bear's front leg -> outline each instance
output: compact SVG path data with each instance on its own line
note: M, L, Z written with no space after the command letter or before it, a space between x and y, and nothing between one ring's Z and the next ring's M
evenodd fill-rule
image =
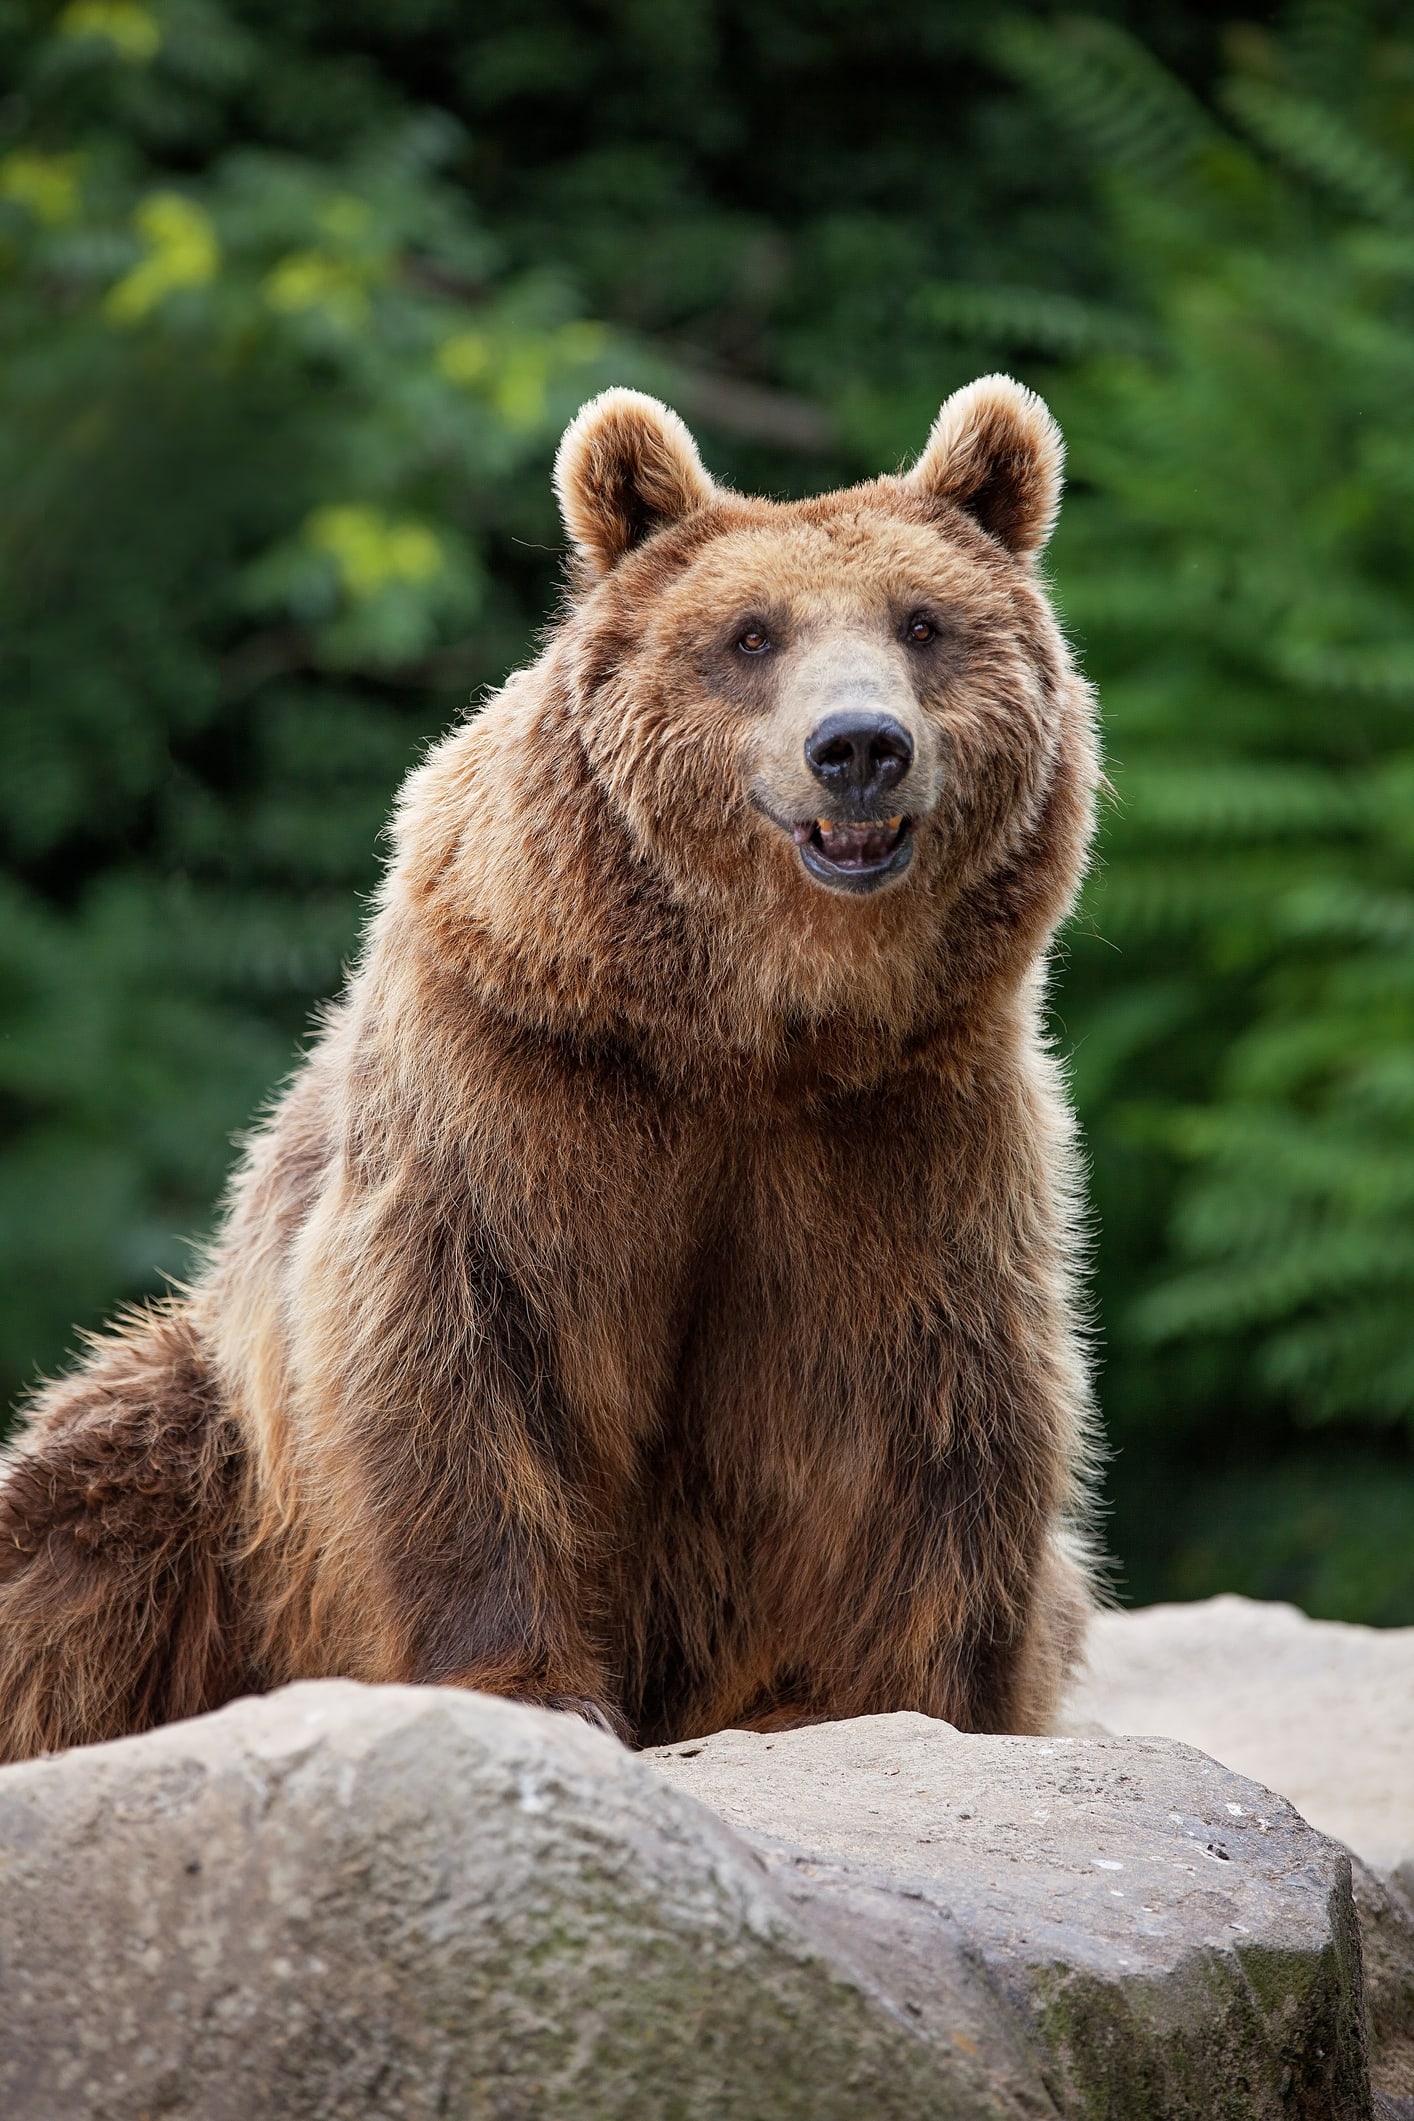
M575 1598L567 1571L574 1567L563 1549L552 1551L537 1544L531 1527L500 1524L480 1556L469 1552L440 1591L432 1584L408 1599L406 1618L413 1623L401 1677L410 1682L459 1686L574 1715L626 1742L633 1740L629 1723L615 1699L605 1659L586 1620L594 1598L589 1568L580 1598ZM410 1590L407 1568L394 1571L403 1598Z
M315 1540L310 1645L289 1676L344 1672L370 1681L457 1685L574 1713L624 1739L630 1736L609 1645L608 1621L615 1515L626 1455L563 1386L557 1329L485 1227L431 1214L390 1189L376 1196L366 1220L347 1191L327 1213L299 1321L296 1473ZM350 1228L368 1243L370 1224L391 1270L371 1287L356 1287ZM384 1216L396 1224L395 1237L375 1229ZM358 1331L332 1329L336 1311Z
M626 1744L633 1743L632 1729L625 1715L603 1695L564 1693L543 1694L527 1690L525 1680L518 1678L508 1685L494 1683L499 1675L475 1667L439 1683L463 1687L469 1690L496 1694L555 1712L576 1715L589 1724Z
M444 1465L434 1488L424 1487L410 1536L385 1539L380 1590L396 1652L397 1678L414 1683L457 1685L576 1715L628 1742L632 1733L614 1694L598 1608L603 1572L583 1487L565 1452L543 1460L501 1402L495 1447L473 1430L460 1465ZM506 1481L508 1459L518 1459L513 1480Z
M1065 1365L1049 1360L1043 1334L1008 1342L999 1328L1007 1308L977 1304L995 1331L982 1343L954 1328L910 1348L909 1372L918 1390L893 1408L889 1437L843 1576L852 1595L832 1600L821 1586L806 1654L796 1653L790 1690L749 1704L750 1728L768 1728L832 1717L917 1711L974 1732L1028 1734L1051 1730L1065 1683L1080 1657L1092 1597L1082 1552L1066 1526L1078 1418ZM777 1583L765 1605L780 1611L786 1586ZM822 1530L815 1545L829 1552Z
M919 1454L898 1486L889 1526L876 1541L872 1596L854 1616L849 1713L859 1715L910 1708L979 1733L1043 1734L1053 1728L1061 1693L1081 1658L1092 1598L1088 1574L1064 1519L1065 1469L1045 1398L1019 1395L996 1400L971 1433Z

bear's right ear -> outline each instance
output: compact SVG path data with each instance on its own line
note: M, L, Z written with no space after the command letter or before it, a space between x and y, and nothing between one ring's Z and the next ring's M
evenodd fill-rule
M904 478L904 486L960 508L1009 551L1023 559L1040 551L1049 538L1059 506L1065 449L1059 428L1040 397L1005 374L988 375L955 392L942 405L920 460Z
M605 391L584 406L564 434L555 460L554 481L565 530L593 573L603 574L651 533L709 504L717 491L703 467L691 434L679 416L650 395L619 387Z

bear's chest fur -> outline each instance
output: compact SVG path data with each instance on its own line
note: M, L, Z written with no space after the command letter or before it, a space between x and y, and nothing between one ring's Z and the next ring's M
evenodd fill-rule
M666 1116L643 1106L602 1121L578 1183L598 1189L566 1222L596 1234L577 1259L547 1258L534 1280L574 1297L551 1327L566 1416L597 1444L586 1478L614 1497L606 1560L608 1649L642 1738L793 1714L838 1692L841 1659L852 1664L866 1700L871 1657L897 1642L900 1574L937 1585L941 1553L954 1586L969 1576L974 1596L989 1596L984 1520L1026 1511L1036 1465L1064 1439L1036 1434L1026 1371L1048 1354L1035 1283L1043 1175L1016 1122L1038 1090L1004 1069L957 1084L923 1067L875 1089L792 1103L767 1093ZM937 1616L909 1597L921 1639L935 1636ZM655 1184L646 1183L643 1143L651 1139Z

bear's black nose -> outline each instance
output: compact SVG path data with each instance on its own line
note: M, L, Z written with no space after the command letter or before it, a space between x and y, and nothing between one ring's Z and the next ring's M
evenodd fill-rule
M816 779L833 795L852 798L863 806L872 803L894 788L908 770L914 754L914 741L900 722L884 712L853 710L838 711L825 716L804 742L805 759Z

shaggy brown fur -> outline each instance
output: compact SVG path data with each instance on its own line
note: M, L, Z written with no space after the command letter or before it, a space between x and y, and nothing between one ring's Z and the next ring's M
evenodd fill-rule
M1041 958L1083 870L1097 772L1090 709L1033 570L1059 497L1060 439L1031 394L994 377L949 401L914 472L809 502L767 505L716 488L679 421L646 398L611 392L583 412L563 444L556 481L578 555L573 596L543 655L412 774L397 816L397 850L359 971L283 1102L254 1138L206 1273L188 1298L129 1321L37 1400L0 1490L0 1755L105 1738L299 1676L452 1682L579 1710L639 1741L908 1708L983 1730L1044 1729L1088 1604L1067 1528L1084 1448L1085 1393L1070 1311L1070 1121L1038 1029ZM865 892L808 873L810 820L835 815L801 748L825 708L865 701L906 727L912 762L887 805L906 814L904 870Z

